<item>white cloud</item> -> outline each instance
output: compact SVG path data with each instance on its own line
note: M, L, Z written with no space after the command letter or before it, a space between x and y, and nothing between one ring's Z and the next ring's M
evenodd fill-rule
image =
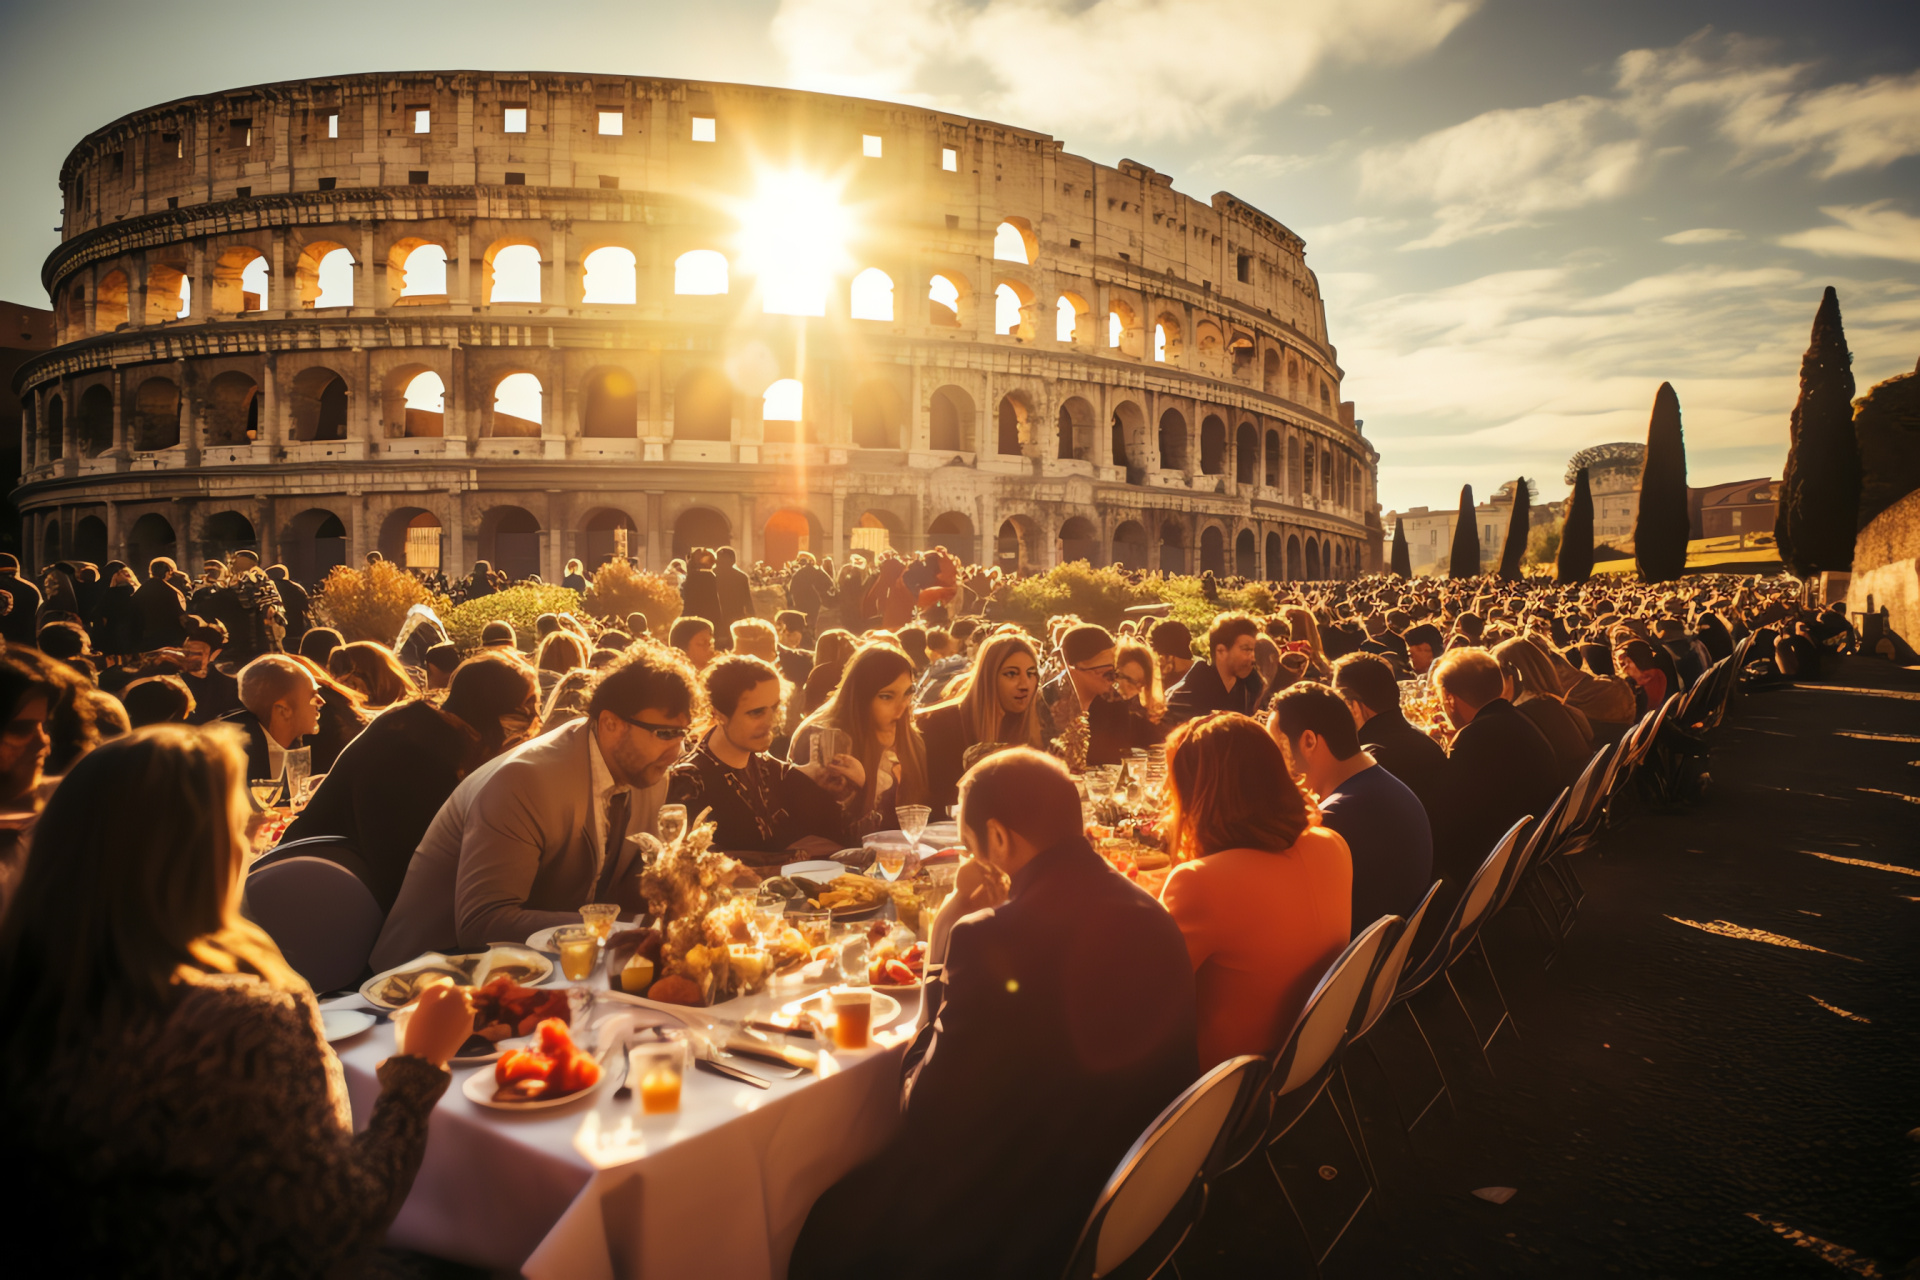
M1920 220L1893 207L1889 199L1858 206L1823 206L1821 211L1839 224L1813 228L1779 238L1781 244L1831 257L1872 257L1920 264Z
M1683 246L1723 242L1744 239L1744 233L1733 229L1704 227L1684 230L1661 237L1662 243Z
M1328 118L1333 115L1333 109L1326 104L1314 103L1304 103L1300 108L1300 114L1311 117Z
M771 29L796 84L811 89L911 100L959 108L1033 128L1129 139L1183 138L1234 127L1242 113L1270 107L1288 98L1313 71L1327 64L1392 64L1429 52L1478 7L1480 0L1297 0L1293 3L1248 5L1231 0L995 0L969 6L932 0L782 0Z
M1920 72L1815 88L1800 88L1811 69L1805 64L1772 64L1755 42L1704 31L1671 48L1631 50L1616 61L1613 92L1558 100L1537 107L1496 109L1408 142L1375 146L1357 157L1362 194L1375 200L1430 205L1435 222L1432 231L1404 248L1434 248L1543 221L1543 217L1616 199L1640 186L1658 161L1690 149L1670 143L1667 134L1703 119L1711 134L1731 146L1733 167L1772 167L1816 156L1818 178L1885 166L1920 151Z

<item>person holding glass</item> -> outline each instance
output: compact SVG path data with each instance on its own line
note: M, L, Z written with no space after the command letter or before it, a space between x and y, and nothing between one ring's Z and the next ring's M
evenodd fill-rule
M942 815L958 801L958 783L967 770L966 754L972 748L993 742L1045 750L1049 739L1039 702L1039 660L1031 638L1011 627L995 633L979 646L970 672L954 679L947 700L920 710L915 724L924 742L928 783L926 802Z
M668 778L666 801L690 814L706 809L716 826L713 845L756 867L767 868L792 860L789 851L800 842L818 839L836 852L846 844L841 797L858 793L867 779L859 758L841 753L824 762L789 763L768 753L783 720L782 707L789 689L775 666L761 658L735 653L716 660L701 674L709 709L708 724L697 734L694 749L673 766Z
M809 761L820 757L813 740L833 729L844 735L846 752L857 760L864 779L840 798L845 836L853 840L874 831L899 828L896 805L926 803L928 790L925 746L912 718L912 689L916 673L911 659L892 641L873 641L856 650L830 700L796 729L789 747L789 760Z
M241 707L214 722L234 725L245 736L247 779L278 779L284 775L287 752L301 746L305 737L318 729L320 713L324 705L316 679L299 661L285 655L267 654L253 660L240 670L238 679ZM297 798L289 794L289 803Z
M0 1155L8 1167L32 1173L10 1190L9 1213L58 1245L64 1268L80 1274L233 1276L355 1274L405 1200L426 1148L429 1116L450 1082L445 1063L473 1030L467 994L447 983L420 996L397 1051L377 1068L381 1090L363 1131L356 1133L341 1065L324 1040L312 990L240 910L247 846L246 760L238 731L155 725L105 743L73 768L41 817L15 906L0 925Z
M1164 723L1166 704L1155 654L1147 644L1124 639L1116 646L1114 664L1114 688L1118 705L1125 711L1128 721L1124 736L1126 750L1150 748L1163 742L1168 731Z

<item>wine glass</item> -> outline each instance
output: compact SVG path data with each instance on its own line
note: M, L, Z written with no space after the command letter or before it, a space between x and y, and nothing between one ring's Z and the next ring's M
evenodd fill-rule
M288 805L296 810L304 806L307 798L307 785L311 775L311 748L299 747L285 750L284 767Z
M279 778L249 780L249 789L256 807L262 812L272 809L280 793L282 784Z
M686 831L688 816L686 806L682 804L668 804L661 806L658 812L657 824L659 838L664 846L671 847L680 840Z
M871 846L875 854L875 861L886 880L891 881L897 880L905 866L910 846L903 842L889 840L877 841Z
M917 849L922 834L925 830L931 817L931 810L929 806L921 805L899 805L895 811L900 824L900 828L911 846Z

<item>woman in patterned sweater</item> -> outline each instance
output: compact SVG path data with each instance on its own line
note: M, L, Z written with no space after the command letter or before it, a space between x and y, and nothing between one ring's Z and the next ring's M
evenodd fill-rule
M26 870L0 931L0 1161L18 1176L0 1214L13 1241L40 1240L76 1275L297 1276L326 1274L374 1247L406 1196L424 1151L429 1114L450 1080L444 1062L472 1030L466 995L442 986L423 995L403 1050L380 1066L381 1093L366 1131L355 1134L341 1065L324 1040L314 996L267 936L238 912L247 848L243 755L233 734L167 723L114 740L76 765L49 803L34 833Z

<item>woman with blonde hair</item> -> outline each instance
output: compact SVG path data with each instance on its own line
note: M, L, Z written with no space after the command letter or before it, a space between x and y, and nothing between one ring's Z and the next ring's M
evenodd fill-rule
M1168 741L1169 847L1177 861L1160 897L1185 937L1195 972L1202 1071L1238 1054L1274 1054L1319 980L1350 940L1352 861L1343 837L1322 825L1295 783L1281 749L1258 723L1236 713L1214 712L1177 727Z
M856 839L872 831L898 828L897 805L928 803L927 752L912 715L913 664L904 651L891 642L870 642L854 652L831 698L796 729L789 747L789 759L800 765L813 760L813 738L823 729L834 728L848 735L848 753L858 760L865 779L840 802L846 817L846 835Z
M0 1160L33 1173L10 1192L10 1213L58 1242L68 1269L84 1274L319 1275L348 1271L379 1239L406 1197L425 1150L430 1113L450 1082L445 1064L473 1027L468 998L449 984L422 994L398 1051L377 1068L381 1089L363 1132L356 1133L341 1065L323 1038L314 994L240 908L248 850L244 755L231 729L166 724L146 728L107 743L76 765L41 816L17 896L0 929Z
M1516 637L1499 642L1491 651L1500 668L1503 681L1503 697L1538 728L1552 748L1559 786L1570 785L1585 767L1592 754L1592 728L1582 713L1565 705L1559 691L1559 680L1550 663L1526 637Z
M1116 695L1127 712L1132 728L1130 747L1144 748L1162 741L1168 731L1163 722L1166 706L1156 657L1149 646L1130 639L1123 639L1116 648L1114 684Z
M393 651L381 644L369 641L353 641L338 647L328 658L328 670L344 684L360 691L366 706L380 710L414 695L419 689L403 669Z
M1039 657L1033 641L1018 629L1006 628L992 634L978 647L971 670L953 680L947 700L921 711L917 723L926 745L929 804L940 811L957 803L958 783L970 764L966 758L969 749L986 743L1049 750L1049 728L1039 700Z
M563 625L542 639L536 652L535 663L541 701L544 704L560 680L569 672L588 666L588 645L576 634Z

